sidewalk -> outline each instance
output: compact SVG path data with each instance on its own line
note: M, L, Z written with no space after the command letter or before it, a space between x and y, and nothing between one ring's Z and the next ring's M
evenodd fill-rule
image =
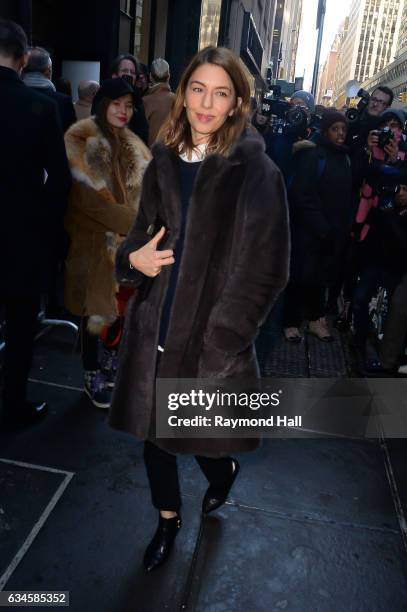
M382 448L377 442L350 440L266 440L258 452L240 456L242 469L229 502L200 526L200 504L207 485L192 457L179 458L183 498L183 525L170 561L151 575L145 575L141 565L143 551L155 529L157 517L151 506L142 459L142 445L131 437L111 430L106 426L106 413L93 408L81 392L81 372L78 356L72 353L73 335L67 330L52 330L38 341L32 379L31 388L33 396L49 398L52 413L42 424L17 434L0 434L0 458L52 468L63 473L0 462L0 578L8 569L51 500L60 497L3 590L70 590L70 609L74 612L175 612L182 609L210 612L407 612L407 556L394 501L397 491L390 485L406 482L407 450L403 439ZM258 344L264 374L282 376L347 376L347 356L339 340L333 345L324 345L313 339L296 348L281 341L272 330L264 330ZM405 504L406 489L399 494Z

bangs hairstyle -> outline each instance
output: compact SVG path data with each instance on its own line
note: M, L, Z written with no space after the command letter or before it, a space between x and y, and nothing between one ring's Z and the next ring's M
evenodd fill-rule
M250 88L248 80L237 56L227 48L219 47L206 47L194 56L182 76L176 92L173 106L169 116L159 132L158 139L177 153L190 153L194 148L190 126L184 106L184 102L188 84L192 75L197 68L206 64L212 64L223 68L229 76L233 84L236 103L233 115L228 117L222 126L212 135L208 144L207 153L214 153L227 154L231 146L241 135L247 126L250 107ZM242 101L240 106L236 105L238 96Z

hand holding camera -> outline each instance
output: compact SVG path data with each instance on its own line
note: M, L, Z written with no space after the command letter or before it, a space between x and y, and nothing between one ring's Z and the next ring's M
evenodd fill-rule
M396 163L398 159L398 146L395 140L394 134L392 130L388 127L383 128L378 130L374 130L370 131L367 140L367 146L372 153L374 147L378 147L385 151L388 157L388 162L392 163Z
M369 132L367 140L367 146L369 149L371 153L373 149L373 148L377 146L378 146L379 140L379 136L378 134L379 130L373 130Z
M391 163L396 163L398 160L398 155L399 151L398 146L396 142L393 137L384 147L383 146L385 152L388 156L388 162Z

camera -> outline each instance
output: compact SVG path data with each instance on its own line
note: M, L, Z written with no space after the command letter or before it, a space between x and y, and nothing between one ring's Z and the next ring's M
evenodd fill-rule
M120 77L134 88L134 77L130 74L125 74Z
M346 118L348 119L349 123L356 123L360 118L369 103L370 99L370 94L366 90L360 89L357 94L360 99L356 107L348 109L345 114Z
M270 86L269 91L263 97L261 105L261 113L270 119L272 128L274 133L282 134L288 132L302 135L305 131L308 125L309 121L307 112L300 106L294 106L281 97L281 87L277 86Z
M389 127L385 127L383 128L375 131L378 137L378 146L382 149L384 149L394 138L394 134L390 128Z

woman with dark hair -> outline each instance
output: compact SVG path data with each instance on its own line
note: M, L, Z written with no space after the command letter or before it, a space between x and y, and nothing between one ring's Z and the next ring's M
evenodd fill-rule
M144 177L140 212L135 225L119 248L116 263L118 280L140 288L144 299L132 302L127 315L110 418L112 427L132 433L144 441L144 457L154 505L159 512L158 528L145 553L144 568L149 571L166 561L181 523L180 500L176 453L193 453L210 484L201 506L205 515L224 503L239 470L238 462L230 453L254 450L258 445L259 439L165 439L157 437L155 429L155 378L258 378L259 372L254 343L259 328L287 281L289 244L287 205L281 173L266 155L263 138L251 129L247 129L250 103L250 86L238 59L229 49L208 47L194 56L181 78L170 115L152 149L153 157Z
M321 133L315 136L312 141L300 141L294 145L294 172L289 188L292 240L292 253L290 282L285 293L284 316L284 333L286 340L292 343L299 343L301 339L300 326L304 317L308 322L308 332L323 342L333 341L326 317L327 311L327 289L335 286L342 277L342 272L352 219L351 200L352 177L350 161L345 143L348 125L346 117L335 109L327 109L322 116Z
M138 211L142 176L151 156L143 142L126 127L133 114L133 92L131 86L120 78L105 80L94 98L95 116L79 121L69 129L64 137L73 180L65 222L65 226L70 239L70 247L66 262L65 281L65 305L72 313L81 316L81 348L83 365L85 373L85 391L95 406L108 409L110 403L110 386L114 383L115 354L121 327L117 324L122 308L122 291L117 299L117 286L114 275L114 261L118 243L131 227ZM105 340L102 361L99 356L101 332Z

